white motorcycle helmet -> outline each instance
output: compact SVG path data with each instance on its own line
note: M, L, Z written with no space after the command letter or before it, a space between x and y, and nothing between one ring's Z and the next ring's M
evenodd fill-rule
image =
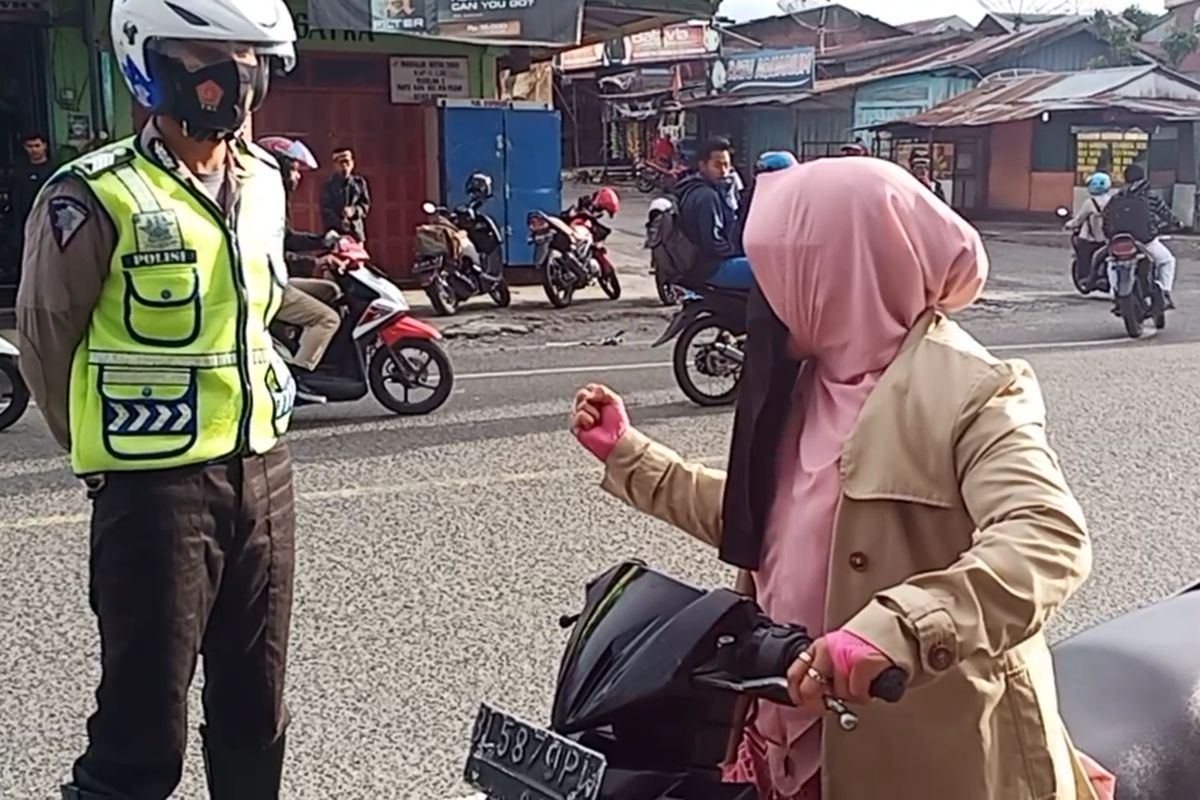
M180 120L188 134L196 138L218 138L231 136L265 97L272 69L290 70L294 66L296 33L291 13L283 0L114 0L110 19L114 53L128 87L138 102L152 112Z

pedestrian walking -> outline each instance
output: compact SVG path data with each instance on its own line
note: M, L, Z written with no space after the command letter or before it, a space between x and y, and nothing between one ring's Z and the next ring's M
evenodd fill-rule
M289 423L295 388L287 368L275 353L268 330L287 280L284 256L285 198L278 165L268 153L236 137L250 113L262 104L273 69L293 67L295 30L284 0L189 0L185 12L156 0L122 0L111 9L114 55L134 96L152 115L138 135L91 152L54 173L33 205L25 250L27 272L17 301L23 372L55 438L69 452L74 472L84 479L92 505L89 598L100 628L102 676L87 729L88 743L61 795L67 800L163 800L180 781L187 736L187 693L200 655L205 674L203 744L210 796L216 800L269 800L279 795L288 717L283 695L293 588L293 482L290 456L279 440Z
M371 199L368 182L364 176L355 173L356 162L353 151L345 146L333 150L334 172L323 185L320 200L323 228L352 235L360 242L366 242L366 221L370 211Z

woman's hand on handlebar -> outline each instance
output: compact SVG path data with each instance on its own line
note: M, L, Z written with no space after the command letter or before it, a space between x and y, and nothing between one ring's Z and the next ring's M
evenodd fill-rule
M606 386L595 384L589 384L577 392L573 406L571 418L571 430L581 444L600 461L606 461L617 443L629 428L629 418L622 398Z
M805 656L793 663L787 674L789 693L794 703L815 715L826 712L825 696L832 696L852 704L865 705L873 700L871 688L874 680L895 665L878 649L850 634L838 631L816 640ZM810 670L816 671L818 678L811 675Z

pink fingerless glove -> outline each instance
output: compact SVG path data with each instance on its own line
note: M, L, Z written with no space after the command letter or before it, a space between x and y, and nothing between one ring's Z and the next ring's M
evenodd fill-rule
M601 421L591 429L575 431L575 435L579 442L601 462L606 462L618 442L629 429L630 420L623 404L619 401L605 405L601 409Z
M835 671L844 676L848 676L860 660L867 656L884 654L873 645L852 633L843 630L839 630L826 635L825 641L833 661Z

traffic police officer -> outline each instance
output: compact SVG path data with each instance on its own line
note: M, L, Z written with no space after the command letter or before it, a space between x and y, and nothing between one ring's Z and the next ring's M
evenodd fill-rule
M293 489L290 456L279 440L288 425L295 388L267 333L286 284L284 192L274 159L239 136L249 114L263 102L272 69L294 65L295 27L283 0L123 0L113 3L111 25L115 57L134 96L153 115L139 135L95 151L56 172L39 195L27 226L26 269L17 307L23 371L54 436L70 453L73 470L85 479L93 505L89 593L101 637L102 676L85 752L76 762L64 799L167 799L180 781L185 748L188 688L201 653L205 670L203 743L210 793L215 800L264 800L278 796L287 719L283 691L293 586Z

